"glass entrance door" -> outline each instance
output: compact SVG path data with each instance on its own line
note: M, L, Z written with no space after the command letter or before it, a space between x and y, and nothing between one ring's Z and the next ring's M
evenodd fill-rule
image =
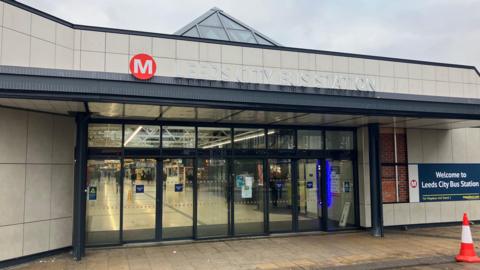
M354 190L353 169L352 160L341 159L337 160L327 158L325 162L327 194L328 218L328 229L341 229L349 227L355 227L355 209L354 198L355 200Z
M290 159L269 159L269 183L268 187L269 193L269 232L283 232L292 231L292 219L293 215L292 211L293 207L292 194L292 184L291 161Z
M322 161L319 159L302 159L298 161L298 205L298 230L301 231L320 230L321 226L322 209L321 190L321 167Z
M227 160L223 159L198 159L197 166L197 237L201 238L206 237L212 237L227 236L229 232L228 228L229 224L229 218L228 165Z
M124 159L123 203L123 241L155 240L156 212L156 169L157 163L155 159Z
M233 211L234 233L235 235L256 234L263 234L265 230L264 225L264 168L262 159L238 159L233 162L234 171L233 172Z
M121 196L120 187L121 182L120 171L121 164L119 160L88 160L87 165L87 177L86 181L87 187L86 216L86 245L115 244L120 243L120 200Z
M162 177L163 187L163 192L162 239L170 239L193 238L193 212L194 207L193 198L194 166L194 159L183 158L163 159L163 173Z

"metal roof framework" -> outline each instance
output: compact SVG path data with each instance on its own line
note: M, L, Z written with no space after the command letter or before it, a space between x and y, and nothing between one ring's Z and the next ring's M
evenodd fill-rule
M275 41L237 19L226 13L221 9L214 7L179 30L174 33L176 35L200 38L220 40L256 44L274 46L282 46Z

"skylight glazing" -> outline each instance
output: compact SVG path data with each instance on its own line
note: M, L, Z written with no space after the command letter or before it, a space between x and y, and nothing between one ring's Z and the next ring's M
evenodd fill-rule
M213 8L174 34L185 36L230 41L274 46L278 46L279 44L250 27L244 24L225 13L221 9Z

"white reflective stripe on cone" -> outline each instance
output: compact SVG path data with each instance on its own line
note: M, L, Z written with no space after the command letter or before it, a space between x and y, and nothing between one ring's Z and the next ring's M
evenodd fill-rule
M464 226L463 224L462 229L462 243L473 243L470 227L471 226Z

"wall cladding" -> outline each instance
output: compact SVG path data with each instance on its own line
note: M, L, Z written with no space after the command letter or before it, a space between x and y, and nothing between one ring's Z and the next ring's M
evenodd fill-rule
M0 164L0 189L3 193L0 197L0 248L0 261L60 248L71 246L73 201L73 166L75 135L75 123L73 118L4 108L0 108Z
M476 98L480 98L480 76L471 69L454 68L398 62L311 53L273 50L265 48L255 48L191 41L73 29L10 5L0 1L0 12L3 8L3 17L0 22L0 64L5 65L92 71L127 73L129 60L134 54L142 52L152 54L157 63L157 76L196 78L217 80L288 85L295 81L301 86L328 87L356 90L354 86L343 83L361 78L374 82L376 91L409 94Z

